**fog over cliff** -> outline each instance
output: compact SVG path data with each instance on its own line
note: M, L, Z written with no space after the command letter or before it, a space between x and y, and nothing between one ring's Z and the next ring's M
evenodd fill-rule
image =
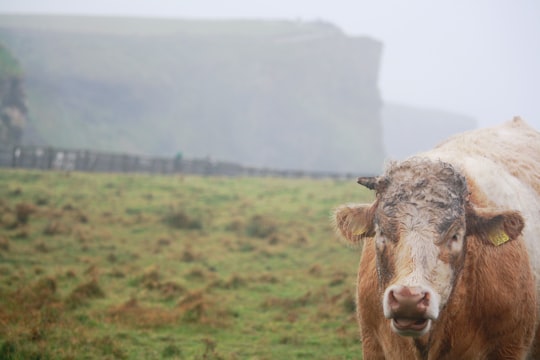
M30 115L24 142L43 143L54 146L167 156L207 157L261 167L378 173L387 155L401 157L418 147L429 146L432 140L477 125L472 118L383 103L379 89L380 65L384 47L376 38L348 36L334 25L324 22L272 21L176 20L104 17L30 16L2 15L0 19L0 40L18 59L24 72ZM401 135L417 133L429 129L436 131L423 143Z

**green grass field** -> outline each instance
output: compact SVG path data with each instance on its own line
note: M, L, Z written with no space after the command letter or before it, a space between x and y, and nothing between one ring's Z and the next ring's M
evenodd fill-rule
M331 209L341 203L370 201L370 194L350 181L319 181L303 179L167 177L143 175L122 175L0 170L0 359L359 359L361 349L354 314L354 296L358 251L347 247L337 239L329 220Z

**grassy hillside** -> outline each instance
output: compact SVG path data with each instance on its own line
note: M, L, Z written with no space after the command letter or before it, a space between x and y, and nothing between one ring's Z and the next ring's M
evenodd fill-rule
M277 21L195 21L77 17L23 16L0 16L0 40L18 56L26 73L32 129L51 145L171 156L180 150L188 157L211 157L250 165L297 169L377 172L384 157L379 112L381 103L377 83L381 44L369 38L349 37L330 24Z
M370 194L351 182L242 178L154 177L139 175L114 175L0 170L0 328L0 358L19 359L86 359L351 359L359 357L360 347L354 315L355 275L359 254L337 241L329 222L329 211L343 202L370 200Z

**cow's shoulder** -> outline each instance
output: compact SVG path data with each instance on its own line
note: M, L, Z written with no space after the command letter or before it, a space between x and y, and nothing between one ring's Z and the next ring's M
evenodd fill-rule
M481 174L492 176L499 172L504 172L513 177L526 186L531 188L540 195L540 133L519 118L513 120L495 127L474 130L456 135L443 142L433 149L418 155L434 159L438 159L455 165L461 168L474 180Z

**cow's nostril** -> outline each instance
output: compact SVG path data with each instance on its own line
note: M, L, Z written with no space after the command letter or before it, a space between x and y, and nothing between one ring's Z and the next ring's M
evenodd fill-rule
M395 310L396 309L400 306L398 299L395 296L394 291L390 291L388 295L388 301L391 309Z
M422 298L420 303L426 307L428 307L430 302L430 296L429 292L425 292L423 298Z

